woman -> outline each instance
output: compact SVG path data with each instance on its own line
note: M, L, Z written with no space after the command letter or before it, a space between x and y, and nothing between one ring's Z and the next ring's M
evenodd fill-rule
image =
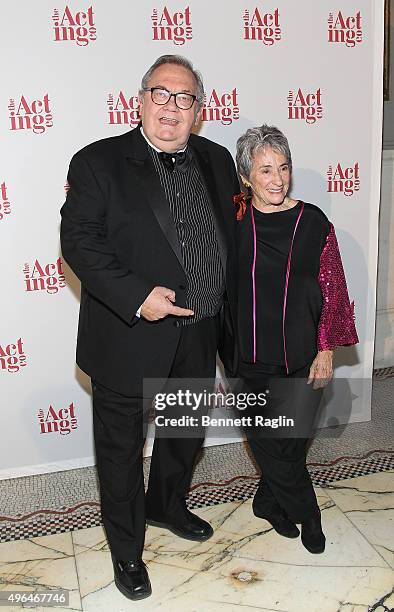
M291 179L292 163L288 141L281 131L275 127L264 125L247 131L237 142L237 163L239 175L248 192L234 198L237 208L237 231L239 266L239 307L238 324L240 357L238 374L248 391L263 392L278 388L282 408L286 403L296 406L297 415L307 417L316 412L323 388L333 376L333 351L337 346L356 344L358 340L354 322L353 305L349 301L344 274L334 228L321 209L314 205L290 198L288 194ZM269 521L277 532L287 537L297 537L300 533L295 523L301 523L301 538L304 546L312 553L324 552L325 538L322 530L320 513L306 463L308 437L280 437L274 433L270 436L251 426L246 433L251 449L263 475L253 501L254 514Z

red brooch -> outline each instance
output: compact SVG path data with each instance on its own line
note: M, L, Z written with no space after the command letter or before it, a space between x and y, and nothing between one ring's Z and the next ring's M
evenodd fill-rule
M233 201L236 207L236 217L237 221L241 221L243 218L246 212L247 206L245 198L246 194L244 192L240 192L240 193L233 196Z

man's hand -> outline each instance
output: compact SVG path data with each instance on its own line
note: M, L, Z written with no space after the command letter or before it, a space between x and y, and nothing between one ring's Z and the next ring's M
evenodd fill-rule
M174 291L165 287L158 286L153 289L141 306L141 316L150 321L160 320L168 315L179 316L190 316L194 314L192 310L179 307L174 305L176 295Z
M333 367L332 363L333 359L333 350L325 350L318 352L311 366L308 379L307 384L313 383L313 388L316 389L325 387L329 383L333 376Z

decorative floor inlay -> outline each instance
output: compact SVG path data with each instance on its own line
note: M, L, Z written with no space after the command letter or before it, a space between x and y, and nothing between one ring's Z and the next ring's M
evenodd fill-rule
M100 506L99 501L85 501L76 506L61 510L40 509L25 516L16 517L9 521L4 515L0 521L0 542L5 542L77 530L101 525ZM323 486L347 478L353 478L394 469L394 452L372 451L364 458L341 457L334 461L334 465L308 464L314 486ZM254 496L260 476L255 475L240 475L226 481L217 482L213 481L200 483L192 487L187 504L191 509L220 504L227 502L246 500Z
M375 369L373 373L374 378L380 379L391 378L389 377L394 377L394 366L390 366L390 367Z
M323 486L333 482L347 478L352 478L360 476L382 472L394 469L394 453L389 453L373 458L359 461L359 463L329 466L323 469L314 467L312 464L308 466L314 486ZM212 485L208 487L203 484L197 486L189 495L189 503L190 507L202 507L228 501L243 500L253 497L259 480L259 476L252 477L239 477L227 485L223 483L218 486Z

